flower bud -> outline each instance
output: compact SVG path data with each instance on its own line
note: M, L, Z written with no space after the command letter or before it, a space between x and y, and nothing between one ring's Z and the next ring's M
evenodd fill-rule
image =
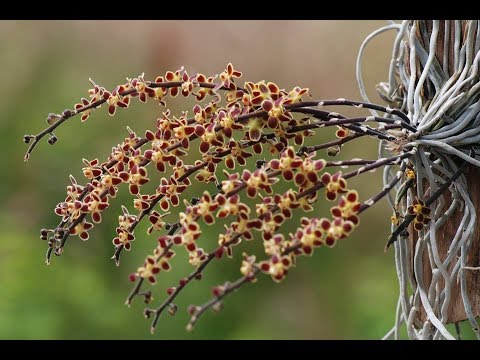
M43 240L47 240L48 230L43 228L42 230L41 228L40 235L40 239Z
M51 145L56 144L54 143L58 140L56 136L54 135L53 135L48 139L48 143Z
M176 313L178 309L178 306L175 304L170 304L169 306L168 313L169 315L174 316Z
M340 152L340 146L336 145L328 148L326 150L327 155L334 157L335 156Z

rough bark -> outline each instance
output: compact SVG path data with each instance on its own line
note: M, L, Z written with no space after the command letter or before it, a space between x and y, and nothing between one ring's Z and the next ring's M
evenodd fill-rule
M450 243L454 236L460 224L463 213L459 207L445 224L436 234L437 243L441 260L445 260ZM476 317L480 316L480 271L470 270L466 270L466 276L467 286L470 300L473 312ZM452 323L466 320L466 315L464 309L459 283L455 283L451 290L452 295L450 305L448 311L448 318L447 323ZM469 191L472 195L471 197L476 210L477 222L480 217L480 168L473 166L467 168L466 174ZM480 225L474 228L473 242L469 250L466 265L470 267L480 267ZM427 252L425 252L423 260L423 278L427 288L430 286L432 278L432 268L436 268L430 262ZM411 227L409 230L410 238L411 270L413 274L413 256L417 239L417 233ZM446 193L444 211L446 211L451 202L451 197L449 193ZM420 312L420 318L422 322L427 319L423 307ZM443 290L444 284L442 277L437 285ZM447 269L449 274L453 271L453 261ZM425 183L426 189L429 183Z
M447 255L448 248L460 224L463 213L459 208L450 219L436 234L440 256L443 261ZM471 198L475 207L477 216L477 224L479 223L480 215L480 168L469 165L465 173ZM466 270L466 277L468 290L473 312L476 317L480 316L480 271L470 270ZM455 283L452 289L452 298L448 312L448 323L458 322L466 319L459 283ZM473 242L468 253L468 257L467 266L474 267L480 267L480 226L477 225L474 230ZM437 42L436 59L441 66L443 62L444 46L444 37L445 21L440 21L439 36ZM426 251L423 261L424 266L423 273L423 278L428 289L432 278L432 268L436 268L431 264ZM413 258L415 246L417 239L417 233L410 226L409 235L412 273L413 271ZM449 70L453 73L453 45L446 51L449 51ZM419 21L419 27L424 25L430 34L432 27L432 21ZM446 192L444 212L451 203L451 195ZM454 24L450 20L450 44L453 44ZM426 318L423 307L420 312L420 317L423 322ZM443 277L437 285L442 289L444 285ZM462 21L462 29L464 34L466 26L466 21ZM423 39L423 43L428 50L428 39ZM451 273L453 265L448 266L448 272ZM428 188L428 183L425 183L425 189ZM406 58L408 62L408 55Z

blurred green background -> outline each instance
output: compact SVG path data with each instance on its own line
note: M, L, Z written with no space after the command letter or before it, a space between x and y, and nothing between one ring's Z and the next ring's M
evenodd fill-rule
M120 203L134 208L125 187L106 212L102 224L92 229L90 240L84 243L72 237L62 257L54 258L51 267L44 264L45 243L39 239L39 228L55 226L58 220L52 208L64 198L69 173L83 183L81 158L104 158L115 144L123 140L127 124L140 134L151 125L162 109L152 103L143 106L135 102L128 111L121 111L112 119L105 110L95 111L85 124L76 117L56 131L59 141L53 146L41 141L28 164L23 162L25 146L21 137L27 133L36 133L44 128L46 115L70 107L87 93L89 76L107 89L144 72L149 80L184 65L190 73L201 72L208 75L222 72L229 61L242 72L244 81L273 81L286 90L296 85L308 88L315 99L360 98L355 79L355 59L362 40L373 30L384 25L385 21L0 21L0 62L3 82L0 99L0 152L2 156L0 199L0 339L366 339L382 337L393 325L396 303L397 287L392 250L384 255L383 248L388 233L390 212L385 201L362 215L361 225L352 236L332 249L321 249L310 258L300 258L296 267L282 284L276 284L266 277L227 298L223 312L205 314L192 333L185 332L187 305L204 303L210 296L212 286L239 277L239 260L222 260L209 267L202 281L196 281L179 297L176 317L163 314L154 337L149 334L150 322L142 318L143 304L138 298L129 310L123 303L131 287L128 274L136 269L154 246L156 237L146 235L144 227L139 227L132 251L125 254L118 269L110 259ZM366 51L363 69L372 101L380 101L373 89L378 82L386 79L394 33L384 33ZM180 248L170 273L159 276L159 284L153 288L155 305L164 298L166 288L191 271ZM381 172L364 174L353 183L365 200L381 188ZM356 146L344 147L342 158L375 158L377 143L370 141L358 141ZM173 109L177 113L182 110L182 99L175 99ZM207 232L204 238L216 243L216 234ZM317 210L319 217L327 213L327 207L320 205ZM235 249L237 258L250 244ZM201 192L201 187L195 185L193 192ZM319 135L316 141L327 139Z

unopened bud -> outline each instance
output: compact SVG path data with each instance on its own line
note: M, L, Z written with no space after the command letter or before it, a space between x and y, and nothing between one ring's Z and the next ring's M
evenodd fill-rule
M47 240L48 230L46 229L41 229L40 232L40 239L43 240Z
M153 299L153 297L151 291L148 291L148 292L144 294L144 301L146 304L150 303Z
M192 304L188 306L187 311L188 312L190 316L194 316L198 313L199 309L199 307L195 305Z
M168 313L169 315L174 316L176 313L178 309L178 306L175 304L170 304L169 306Z
M330 147L326 149L327 156L328 155L333 157L336 156L340 151L340 146L336 145L331 147Z
M220 302L216 302L212 307L212 310L215 312L219 312L223 309L224 305L223 307L223 302L219 301Z
M309 152L309 148L305 146L302 146L298 151L297 155L298 154L300 156L301 156Z
M49 125L52 125L57 120L61 118L61 116L57 114L53 113L49 113L46 119L46 120Z
M218 297L222 295L224 290L221 286L217 286L213 288L212 291L213 296Z
M144 311L144 315L146 319L150 319L151 316L154 311L153 311L149 309L145 309Z
M48 139L48 143L51 145L56 144L54 143L58 140L56 136L54 135L53 135Z
M167 287L167 291L166 289L168 295L172 295L176 290L176 287L169 287L168 289Z
M65 229L61 228L57 230L56 229L55 235L56 239L62 239L65 233Z
M264 160L257 160L256 163L256 168L260 168L267 162Z
M407 229L403 229L400 234L401 237L404 238L408 238L409 236L409 231L408 233Z

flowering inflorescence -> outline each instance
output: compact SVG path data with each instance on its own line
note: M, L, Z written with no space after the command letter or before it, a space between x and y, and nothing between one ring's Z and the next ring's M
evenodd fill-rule
M237 83L242 74L230 64L219 76L191 75L183 68L168 72L152 81L145 80L144 75L131 79L109 91L91 81L90 99L84 98L70 110L50 116L49 128L37 135L27 135L24 140L31 143L26 156L26 160L38 141L68 119L78 114L86 121L93 111L105 104L108 114L113 116L118 109L127 109L134 99L144 102L152 101L166 107L167 98L176 96L193 97L196 102L191 112L174 115L167 108L156 121L153 128L141 136L128 127L128 136L113 149L104 161L83 159L86 184L81 186L71 175L66 199L55 207L55 213L61 217L59 225L53 229L42 229L41 238L48 241L47 264L53 253L60 256L70 235L76 235L87 241L93 225L102 222L102 212L109 207L109 202L125 184L133 198L133 214L123 205L113 241L114 257L118 265L122 250L130 250L136 237L135 228L145 217L149 223L147 234L159 233L156 246L130 278L136 285L127 300L128 305L136 295L144 295L146 303L152 300L151 292L140 292L144 280L155 285L159 274L172 268L171 260L179 247L184 249L194 270L190 275L181 278L178 284L167 288L167 299L156 309L146 309L145 315L153 318L153 330L163 309L177 309L173 301L180 291L193 279L200 279L207 264L225 255L232 258L234 249L245 240L261 239L265 255L243 253L240 280L213 288L214 299L203 307L192 307L190 327L208 307L218 308L222 298L243 284L255 282L259 273L267 274L275 281L281 281L295 265L298 256L311 256L316 248L323 246L332 247L340 240L348 237L359 224L359 214L388 193L384 191L361 204L358 192L348 186L347 179L386 165L398 165L415 153L406 146L392 157L374 161L358 159L329 162L319 156L318 151L336 146L335 156L344 144L364 135L387 141L395 141L389 131L393 129L412 130L403 113L376 105L345 100L313 101L303 99L310 96L307 88L296 87L288 92L272 82L245 82L241 87ZM299 229L286 236L280 229L288 221L295 221L294 212L312 212L319 198L334 203L327 217L302 217ZM322 109L332 105L363 107L385 112L385 118L368 116L351 119ZM313 136L319 128L337 126L336 141L304 147L305 138ZM420 224L426 224L429 209L419 199L407 213L415 214L415 229L421 230ZM215 241L202 238L203 227L222 221L226 228ZM194 179L212 188L189 200L183 195ZM154 181L151 172L161 173L154 193L148 194L143 185ZM346 174L339 171L327 171L329 167L347 167L362 166ZM164 219L171 212L178 213L178 221L172 224ZM191 163L187 160L192 153L200 156ZM282 183L287 183L287 190L279 190Z

